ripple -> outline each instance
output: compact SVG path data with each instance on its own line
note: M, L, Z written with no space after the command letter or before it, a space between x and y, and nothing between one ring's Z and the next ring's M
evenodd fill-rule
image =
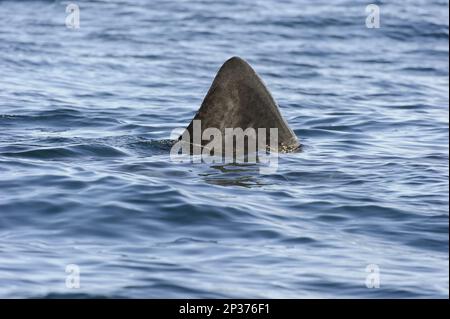
M15 152L5 152L0 154L7 157L13 157L37 159L50 160L55 160L67 158L88 157L94 157L98 158L105 157L119 157L126 156L126 153L118 149L111 146L98 144L93 144L89 145L77 145L61 148L62 147L46 148L42 148L30 150Z

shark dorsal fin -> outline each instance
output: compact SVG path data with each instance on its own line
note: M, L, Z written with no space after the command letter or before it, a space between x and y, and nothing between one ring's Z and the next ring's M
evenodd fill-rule
M278 106L270 93L260 78L248 63L244 60L238 57L233 57L226 61L218 72L209 90L193 120L187 129L192 134L194 120L201 120L201 124L202 130L209 127L217 128L223 133L226 128L241 128L244 130L248 128L265 128L268 130L271 128L278 128L278 144L283 147L294 149L298 147L299 143L295 135L281 114Z

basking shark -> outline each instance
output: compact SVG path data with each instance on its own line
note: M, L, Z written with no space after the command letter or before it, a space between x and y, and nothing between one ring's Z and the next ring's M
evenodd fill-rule
M195 144L192 137L195 132L197 123L201 123L201 133L208 128L214 128L224 136L227 128L254 129L257 140L259 132L264 132L268 136L272 129L278 129L277 151L285 152L297 150L300 144L296 136L283 117L277 104L260 77L246 61L239 57L232 57L223 64L216 76L199 109L179 140L190 135L190 144ZM197 144L204 148L208 140L197 140Z

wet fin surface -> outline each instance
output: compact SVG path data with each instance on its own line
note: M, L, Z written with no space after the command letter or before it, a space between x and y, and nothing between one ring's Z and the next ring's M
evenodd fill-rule
M224 134L226 128L241 128L244 130L248 128L266 128L267 133L272 128L278 128L278 144L281 151L286 150L293 150L299 148L299 142L293 131L289 127L286 121L282 116L277 104L261 79L246 61L238 57L233 57L225 62L218 72L200 108L187 128L191 136L193 132L193 120L201 120L202 133L205 128L217 128ZM201 141L205 144L209 141Z

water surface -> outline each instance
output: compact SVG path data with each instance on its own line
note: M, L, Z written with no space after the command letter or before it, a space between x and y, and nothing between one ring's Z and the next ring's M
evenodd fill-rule
M202 297L293 298L380 298L431 297L448 298L449 284L448 135L449 122L448 1L381 1L381 29L366 29L365 3L360 1L204 1L77 1L81 11L80 29L72 30L65 27L65 1L0 1L0 297L93 297L198 298ZM281 155L277 173L261 176L258 165L178 164L171 162L167 142L173 129L186 126L199 106L221 64L235 54L246 59L263 78L304 147L302 152ZM81 267L81 288L67 289L65 268L70 263ZM376 263L380 270L380 289L366 288L366 266Z

